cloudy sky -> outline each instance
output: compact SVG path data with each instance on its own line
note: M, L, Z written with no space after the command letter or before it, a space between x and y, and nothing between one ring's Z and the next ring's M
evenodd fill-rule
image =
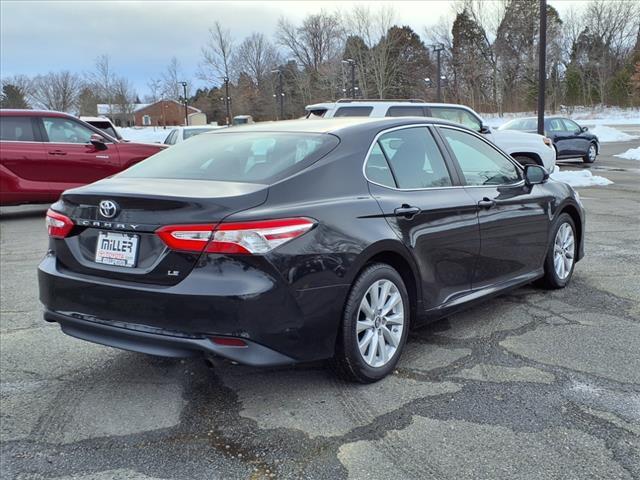
M240 39L254 31L262 32L269 36L274 34L279 17L284 16L296 23L308 14L320 11L349 10L356 2L374 6L378 2L338 1L145 1L84 0L66 1L0 0L0 75L5 76L17 74L33 75L50 71L66 69L80 73L91 70L96 57L104 53L109 54L116 72L130 79L141 96L147 92L146 83L150 77L158 77L173 56L177 57L186 76L193 80L195 87L203 83L195 78L201 54L201 46L207 42L208 29L217 20L231 30L236 39ZM418 33L423 34L425 28L436 23L440 17L452 15L454 1L430 0L426 1L394 1L393 5L397 13L398 23L409 25ZM576 0L549 0L562 13L572 6L580 7L583 2Z

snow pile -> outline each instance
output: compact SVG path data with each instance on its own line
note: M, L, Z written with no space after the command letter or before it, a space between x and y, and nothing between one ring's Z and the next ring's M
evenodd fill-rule
M166 138L171 131L171 128L164 129L160 127L140 127L136 128L132 127L123 127L118 129L122 137L133 142L152 143L163 143Z
M635 160L640 160L640 147L636 147L638 148L634 148L630 149L623 153L614 156L626 159Z
M549 111L545 112L545 116L558 116L570 118L576 121L582 126L611 125L636 125L640 124L640 109L636 108L602 107L575 107L570 110L566 109L553 113ZM532 111L526 112L505 113L502 117L495 113L481 114L487 125L496 128L505 123L515 118L530 117L534 117L538 114Z
M627 141L634 140L638 138L638 136L633 136L614 128L602 125L600 125L588 130L592 133L596 135L601 143L614 142L622 142Z
M602 186L612 184L613 182L606 178L599 176L594 176L589 170L569 171L562 171L556 166L550 177L555 180L566 183L574 187Z

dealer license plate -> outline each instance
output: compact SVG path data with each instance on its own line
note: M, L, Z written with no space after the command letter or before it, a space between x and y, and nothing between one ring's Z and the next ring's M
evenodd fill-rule
M138 247L139 236L125 233L107 232L99 232L95 257L95 262L98 263L124 267L135 267L136 263Z

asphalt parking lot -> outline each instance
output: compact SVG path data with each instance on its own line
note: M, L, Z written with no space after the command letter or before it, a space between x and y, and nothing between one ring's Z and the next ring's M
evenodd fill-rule
M371 386L342 383L324 363L266 370L237 366L219 360L210 365L199 359L180 360L156 358L86 343L63 335L57 326L43 322L37 295L36 267L47 245L43 216L46 207L5 208L0 211L1 318L0 322L1 478L12 479L395 479L640 479L640 173L640 163L611 156L637 146L637 142L606 144L592 172L614 181L612 186L579 189L587 211L586 258L578 264L572 283L566 290L550 292L528 286L414 332L394 375ZM561 169L583 169L582 163L565 162Z

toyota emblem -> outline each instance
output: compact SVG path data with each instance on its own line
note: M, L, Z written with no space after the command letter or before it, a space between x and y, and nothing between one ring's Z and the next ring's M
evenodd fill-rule
M99 204L99 211L102 216L106 218L111 218L115 217L118 212L118 205L114 201L108 200L102 200Z

